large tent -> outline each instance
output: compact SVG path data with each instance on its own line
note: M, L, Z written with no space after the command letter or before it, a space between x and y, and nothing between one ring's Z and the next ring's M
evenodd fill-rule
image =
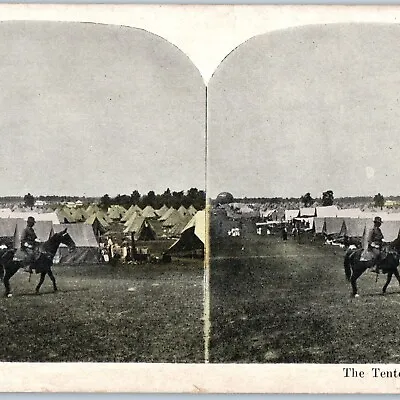
M113 205L109 207L107 213L108 217L112 219L113 220L121 220L121 218L125 215L127 210L123 207L119 205Z
M324 217L336 217L337 215L338 210L337 206L333 205L329 206L316 207L315 212L317 217L323 218Z
M94 214L85 221L84 224L89 225L91 226L94 233L97 237L106 232L109 227L109 225L107 221L105 221L102 215L98 213L97 213L95 214Z
M38 239L41 242L46 242L53 234L53 223L50 221L37 221L34 226L34 229Z
M365 230L373 226L371 219L357 218L353 218L349 217L347 218L343 218L343 222L342 227L340 232L340 236L346 236L350 238L361 238L365 235Z
M260 217L266 219L271 219L274 215L275 213L275 218L276 220L277 210L275 209L267 209L265 210L260 210Z
M61 208L56 210L56 214L58 218L60 223L72 223L76 222L75 219L75 218L72 214L72 210L69 209L65 207L66 208Z
M197 212L196 208L192 205L190 205L188 209L189 214L193 216L197 213Z
M0 221L0 244L4 244L8 246L9 247L16 247L17 242L16 237L16 233L17 219L9 218L1 218Z
M206 229L205 210L196 213L189 222L183 230L180 238L166 251L170 254L175 254L185 256L204 256L204 248L206 237Z
M178 211L182 216L183 217L187 216L189 214L187 209L182 205L181 205L178 210Z
M314 207L308 208L300 208L298 217L302 218L307 217L312 217L316 216L316 209Z
M394 221L396 220L392 221L384 221L381 226L381 230L384 237L384 241L387 242L391 242L398 238L399 237L400 227L400 221Z
M155 211L158 216L158 217L162 217L165 213L166 212L167 212L169 208L164 204L160 209L156 210Z
M400 213L390 213L382 215L382 220L385 221L400 221Z
M166 227L170 228L174 226L180 222L184 218L177 210L173 210L167 219L162 222L163 226Z
M316 234L320 234L323 233L323 229L325 221L325 218L320 217L316 217L313 219L314 231Z
M157 218L158 216L155 212L155 211L152 206L148 205L143 210L141 215L145 218Z
M150 221L148 221L145 217L141 216L137 216L133 221L123 232L126 234L130 233L134 233L134 240L155 240L157 236L155 231L152 226Z
M169 229L168 234L169 237L179 237L184 229L185 229L187 225L193 217L189 216L191 215L188 215L181 217L181 219L173 226Z
M126 227L130 226L137 217L141 216L142 215L136 212L133 212L130 217L124 224L125 228Z
M121 219L121 222L126 222L130 219L133 214L141 215L142 211L140 207L136 205L131 205L130 207L125 213Z
M295 218L299 216L299 209L295 209L297 210L285 210L285 214L284 218L286 222L290 222Z
M330 217L326 217L325 220L323 228L323 233L328 236L335 235L339 235L341 231L343 222L343 218Z
M159 218L160 221L164 221L167 220L170 215L175 211L177 211L172 207L170 207L169 210L166 211L163 216Z
M87 213L86 212L83 208L79 207L80 208L73 209L72 208L70 212L74 220L74 222L84 222L88 217Z
M36 221L50 221L54 224L56 224L60 223L59 219L56 213L54 212L43 213L33 212L25 212L27 211L21 212L15 211L10 214L10 218L13 218L22 219L26 221L29 216L30 216L34 217Z
M53 225L54 233L56 233L66 228L68 233L76 244L76 249L74 252L70 253L65 245L60 246L57 256L54 261L56 262L68 264L96 264L102 261L99 245L92 229L90 225L83 223L77 223L75 224L63 224Z

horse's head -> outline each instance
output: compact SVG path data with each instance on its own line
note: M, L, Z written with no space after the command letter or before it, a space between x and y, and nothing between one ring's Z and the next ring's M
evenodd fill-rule
M54 234L47 243L48 243L48 249L51 253L55 254L55 252L58 248L60 244L65 244L68 248L70 252L74 251L76 247L76 244L68 233L66 228L61 231Z
M61 235L61 243L67 246L69 250L69 252L73 252L76 248L76 244L75 243L67 231L67 228L66 228L62 231L58 233Z

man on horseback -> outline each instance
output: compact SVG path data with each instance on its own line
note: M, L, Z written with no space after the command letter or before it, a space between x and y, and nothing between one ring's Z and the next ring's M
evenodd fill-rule
M29 216L27 220L27 225L22 233L21 240L21 249L26 255L25 263L28 264L25 268L24 271L32 273L32 269L31 265L35 260L35 251L37 247L37 244L39 241L33 227L35 224L35 220L33 216Z
M369 231L367 239L368 241L367 249L364 249L364 251L369 251L373 256L374 265L371 269L371 272L379 273L379 265L384 236L380 228L382 223L382 219L378 216L374 220L374 224L373 228ZM361 257L365 257L364 253Z

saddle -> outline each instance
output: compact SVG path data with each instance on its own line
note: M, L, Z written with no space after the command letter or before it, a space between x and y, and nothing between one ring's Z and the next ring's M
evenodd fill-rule
M28 251L25 251L21 249L17 249L13 257L13 261L21 262L22 264L26 266L34 264L39 259L41 254L39 249L37 246L36 248Z
M375 260L377 258L376 255L370 250L366 250L368 251L362 251L360 257L360 261L362 261L366 262Z

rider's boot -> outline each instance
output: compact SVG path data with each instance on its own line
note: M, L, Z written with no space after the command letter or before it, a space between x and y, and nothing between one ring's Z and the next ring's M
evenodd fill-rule
M26 265L23 269L23 271L28 273L32 273L32 268L29 264L27 267Z
M379 270L377 265L375 263L375 266L374 264L370 270L371 272L379 274Z

